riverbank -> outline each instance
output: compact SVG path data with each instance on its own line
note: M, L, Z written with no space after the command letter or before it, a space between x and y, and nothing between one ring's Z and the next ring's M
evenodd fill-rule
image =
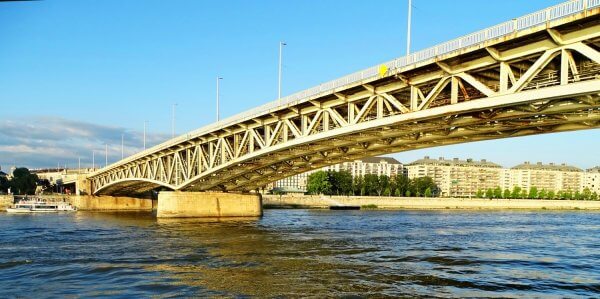
M316 208L325 209L335 205L348 205L359 206L369 209L480 209L530 209L553 210L600 210L600 201L566 200L542 200L520 199L483 199L449 198L396 197L324 196L302 195L263 195L263 206L266 208Z
M55 201L67 201L82 211L152 211L156 205L156 200L132 198L126 197L99 196L79 195L73 195L69 196L63 195L41 195L34 198L39 198L50 202ZM0 211L6 211L6 208L13 204L13 195L0 195Z

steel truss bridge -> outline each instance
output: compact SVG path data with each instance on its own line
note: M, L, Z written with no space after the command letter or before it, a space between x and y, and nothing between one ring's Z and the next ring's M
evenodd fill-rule
M600 0L577 0L566 2L385 63L320 85L183 135L110 165L90 175L92 194L131 195L148 191L161 186L174 190L191 191L250 191L285 177L358 158L438 146L485 140L595 128L600 126Z

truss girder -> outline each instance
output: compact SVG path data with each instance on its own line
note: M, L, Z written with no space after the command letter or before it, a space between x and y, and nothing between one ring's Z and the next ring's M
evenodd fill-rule
M600 53L596 44L600 38L600 32L583 28L581 38L573 30L564 35L552 28L545 41L535 39L529 44L521 42L510 47L509 40L504 47L480 49L486 55L455 57L399 73L387 73L379 79L330 94L278 110L198 136L191 136L185 140L135 159L124 160L89 176L94 194L115 194L141 192L162 186L174 190L204 190L249 191L279 179L313 169L362 157L467 142L554 132L596 128L600 126Z

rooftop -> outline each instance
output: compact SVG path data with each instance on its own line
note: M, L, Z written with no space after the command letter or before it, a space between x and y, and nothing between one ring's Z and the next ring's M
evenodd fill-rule
M457 166L471 166L482 167L501 168L502 166L496 163L490 162L485 159L478 161L469 158L465 160L461 160L457 158L450 159L446 159L440 156L438 159L433 159L428 156L423 157L425 158L414 161L408 165L434 165Z
M364 158L354 160L356 161L360 161L364 163L378 163L397 164L401 164L401 162L400 162L394 158L390 157L368 157Z
M563 163L559 165L554 163L544 164L540 162L533 164L527 161L523 163L516 166L512 167L512 169L531 169L540 170L561 171L580 172L583 170L574 166L567 165Z

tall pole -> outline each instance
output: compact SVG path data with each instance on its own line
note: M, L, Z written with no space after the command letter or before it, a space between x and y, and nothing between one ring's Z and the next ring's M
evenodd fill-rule
M220 88L219 81L223 79L222 77L218 77L217 75L216 84L216 117L217 123L220 119Z
M281 91L282 73L282 50L284 45L285 47L286 43L284 42L280 42L279 45L279 55L278 74L278 96L279 104L281 104Z
M121 159L125 158L124 157L124 135L122 132L121 137Z
M108 146L109 145L105 144L105 167L107 167L108 163Z
M407 35L406 53L407 57L410 53L411 33L411 27L412 7L412 0L408 0L408 16Z
M175 111L177 104L178 103L174 103L172 106L172 138L176 137L175 136L175 120L176 114L175 116L176 111Z
M145 151L146 149L146 135L147 125L148 121L144 121L143 139L143 147Z

